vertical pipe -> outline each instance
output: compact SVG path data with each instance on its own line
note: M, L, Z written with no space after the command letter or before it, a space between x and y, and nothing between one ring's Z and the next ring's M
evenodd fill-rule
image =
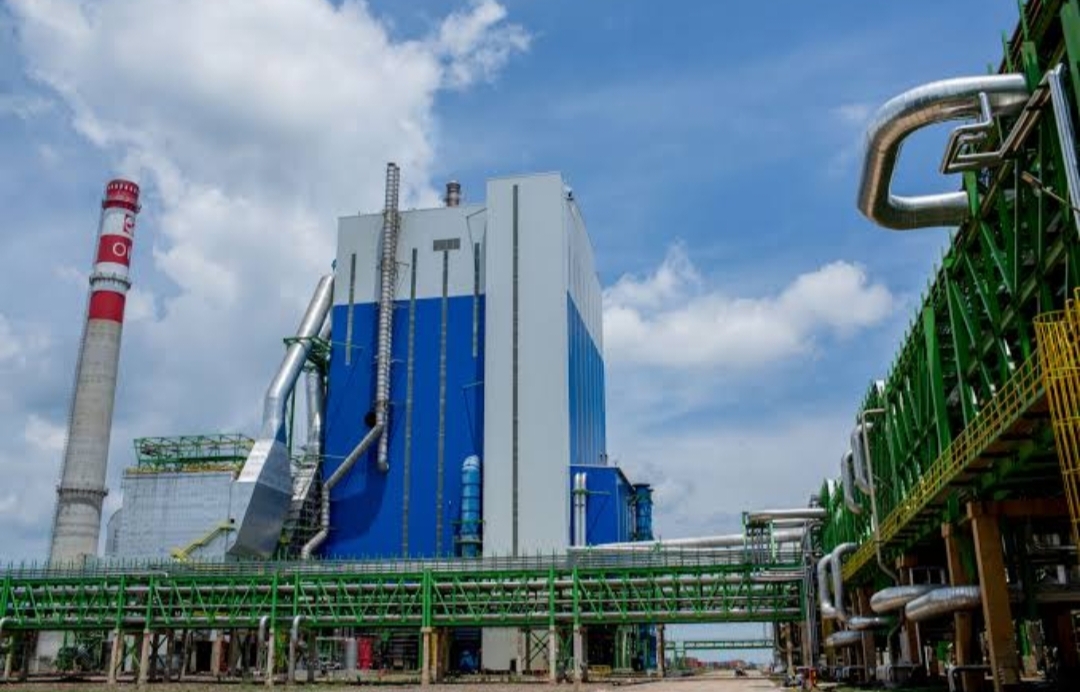
M378 331L375 414L376 427L382 430L378 441L377 468L384 473L389 472L387 424L390 404L390 372L391 368L393 312L396 287L396 263L397 245L400 226L399 202L400 170L396 164L389 162L387 169L380 269L380 297L378 315Z
M50 561L55 564L82 560L96 556L101 522L101 508L107 491L105 485L125 302L130 283L130 264L136 216L139 210L139 186L132 182L118 179L109 182L106 186L98 232L95 263L90 278L90 296L79 354L51 540Z
M408 316L406 379L405 422L403 460L403 495L402 518L402 557L408 557L409 545L409 521L411 486L411 473L415 364L416 306L418 249L414 247L411 252L410 275L410 292Z
M1071 114L1064 90L1062 77L1063 65L1059 64L1048 74L1048 80L1059 143L1062 153L1064 168L1068 185L1069 203L1072 208L1072 214L1075 229L1080 233L1080 172L1078 168Z
M445 465L447 353L448 314L448 290L449 250L442 250L442 270L440 314L439 362L438 385L438 411L436 465L436 524L435 551L437 556L442 557L443 542Z

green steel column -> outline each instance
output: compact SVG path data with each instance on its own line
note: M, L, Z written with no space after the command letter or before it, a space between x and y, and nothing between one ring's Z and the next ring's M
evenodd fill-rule
M938 448L934 457L940 455L949 444L952 438L948 421L946 397L944 387L944 376L937 332L936 317L931 306L927 303L922 312L922 318L928 369L928 375L935 429L937 434Z

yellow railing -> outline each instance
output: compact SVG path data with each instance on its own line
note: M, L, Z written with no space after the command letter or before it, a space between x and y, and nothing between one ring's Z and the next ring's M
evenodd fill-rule
M1080 544L1080 442L1080 289L1074 298L1068 301L1064 310L1040 315L1036 320L1036 333L1039 340L1044 384L1047 394L1058 458L1071 519L1074 544Z
M215 527L206 534L183 547L179 548L175 548L170 551L170 555L177 561L186 562L195 551L207 545L212 541L220 534L232 531L236 529L231 521L226 521Z
M912 491L880 524L880 541L887 545L916 517L962 473L984 453L1038 398L1041 392L1041 382L1039 374L1039 358L1033 355L1020 366L986 406L981 409L977 418L962 431L924 473ZM844 579L851 578L870 562L876 552L873 540L861 544L843 566Z

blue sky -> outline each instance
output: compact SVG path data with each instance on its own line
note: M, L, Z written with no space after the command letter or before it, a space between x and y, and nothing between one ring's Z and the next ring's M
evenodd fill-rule
M854 210L862 128L875 107L906 88L935 79L981 73L1000 60L1002 32L1012 32L1017 10L1013 0L887 3L739 3L537 0L384 0L340 6L317 0L178 2L159 0L10 0L0 3L0 194L7 224L0 241L0 471L0 560L44 557L101 184L114 174L135 175L145 188L110 465L110 487L116 489L134 436L254 428L266 379L317 275L329 266L336 216L379 207L383 161L400 161L410 204L431 204L445 178L458 177L468 198L490 175L560 169L571 181L588 222L607 299L610 452L633 475L658 485L657 528L668 536L737 530L742 509L803 503L825 475L834 475L856 407L869 381L884 375L947 234L943 229L901 235L875 228ZM944 135L941 130L917 135L905 149L896 187L913 192L955 187L936 173Z

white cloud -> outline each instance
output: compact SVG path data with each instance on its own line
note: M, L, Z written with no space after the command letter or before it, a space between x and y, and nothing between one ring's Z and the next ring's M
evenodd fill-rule
M15 93L0 93L0 116L12 116L24 120L30 120L46 113L54 106L53 102L38 95Z
M14 360L21 353L21 347L10 323L4 315L0 313L0 364L5 362Z
M647 277L624 276L604 293L604 336L606 356L610 362L681 368L746 368L760 366L812 351L817 339L827 334L846 336L861 328L876 325L893 311L895 300L885 285L871 283L863 268L840 260L799 276L775 296L738 297L707 289L682 246L674 246L657 270Z
M862 128L868 121L872 112L874 111L875 105L867 102L852 102L839 105L834 108L832 112L835 117L844 125L857 128Z
M112 160L118 174L134 177L144 188L121 369L110 465L110 507L117 501L121 467L131 459L131 436L254 429L261 395L281 355L281 338L291 333L319 275L330 270L338 215L380 208L386 160L402 165L404 206L436 201L429 177L437 145L434 104L440 91L492 80L510 57L528 48L529 36L495 0L479 0L448 16L424 37L396 40L362 1L348 0L339 6L325 0L225 0L179 3L168 0L10 0L10 10L25 72L54 93L73 129ZM60 400L71 378L49 377L50 400L29 375L16 384L13 415L33 413ZM36 487L18 499L17 515L28 501L50 505L60 454L36 450L36 463L49 471L26 479ZM0 545L0 558L31 549L43 556L47 520L26 529L25 541ZM24 463L25 439L0 444L0 473L10 476ZM67 282L84 276L85 268L59 260L53 271ZM61 234L66 230L44 224L17 229L17 233ZM6 258L0 258L0 294L19 289L3 278ZM72 329L67 324L63 344L74 354ZM0 340L1 355L23 342ZM50 353L39 361L68 366Z
M64 426L53 423L35 414L31 414L27 420L24 433L25 442L36 450L51 454L58 454L63 452L66 439L66 430Z

